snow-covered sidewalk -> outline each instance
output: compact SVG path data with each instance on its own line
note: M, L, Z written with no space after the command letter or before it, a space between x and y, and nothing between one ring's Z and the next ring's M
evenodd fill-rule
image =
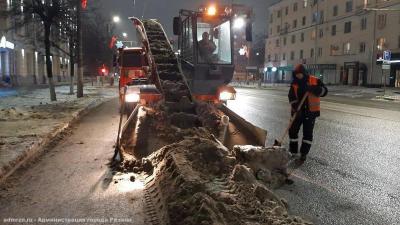
M0 180L10 174L23 163L27 159L39 152L62 133L75 121L88 111L106 101L117 96L118 92L117 87L107 87L89 86L85 87L84 92L85 96L77 100L76 95L69 95L69 86L56 87L57 98L57 102L50 102L49 92L48 88L31 90L17 90L16 95L5 97L0 97Z

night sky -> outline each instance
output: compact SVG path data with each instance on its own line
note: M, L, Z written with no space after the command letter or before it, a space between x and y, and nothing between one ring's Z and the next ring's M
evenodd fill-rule
M134 8L134 0L98 0L97 2L102 9L106 18L110 18L110 22L113 15L120 15L121 21L116 27L115 31L119 34L123 32L127 32L130 40L134 34L134 30L130 22L127 18L130 16L142 17L143 14L145 18L154 18L159 19L168 35L172 36L172 23L173 17L178 15L180 9L189 9L196 10L200 5L212 2L230 4L233 0L212 1L190 0L135 0L136 3ZM267 26L267 9L269 5L278 1L276 0L234 0L233 3L245 4L253 7L255 15L254 34L265 34Z

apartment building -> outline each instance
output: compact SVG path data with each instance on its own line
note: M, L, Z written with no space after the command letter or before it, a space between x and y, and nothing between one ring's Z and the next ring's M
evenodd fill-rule
M266 42L266 80L270 82L290 82L291 72L295 64L302 63L314 74L322 79L326 84L340 84L358 86L381 86L385 81L387 86L395 86L400 83L400 0L283 0L269 7L269 33ZM382 70L380 58L385 50L390 50L392 53L391 70Z
M39 22L32 22L22 26L16 25L16 17L6 13L12 6L15 0L0 0L0 86L28 86L38 84L47 84L47 77L45 61L45 51L43 41L43 25ZM66 53L68 48L67 43L58 42L59 49L53 48L51 59L53 63L53 75L55 83L68 80L69 68L69 58ZM53 32L61 36L61 31L54 29Z

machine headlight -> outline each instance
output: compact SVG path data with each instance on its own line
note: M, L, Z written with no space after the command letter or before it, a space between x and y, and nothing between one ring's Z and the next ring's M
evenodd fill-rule
M227 91L223 91L219 94L219 98L221 101L234 100L236 96L235 97L235 93L232 93Z
M139 93L128 93L130 94L126 94L125 98L125 102L130 103L135 103L140 101L140 97Z

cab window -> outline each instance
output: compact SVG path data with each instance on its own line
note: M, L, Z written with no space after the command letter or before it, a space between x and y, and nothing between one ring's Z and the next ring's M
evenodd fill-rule
M232 64L231 45L231 26L230 21L225 21L220 24L216 25L202 20L202 18L198 18L197 27L198 59L199 63L218 64Z

